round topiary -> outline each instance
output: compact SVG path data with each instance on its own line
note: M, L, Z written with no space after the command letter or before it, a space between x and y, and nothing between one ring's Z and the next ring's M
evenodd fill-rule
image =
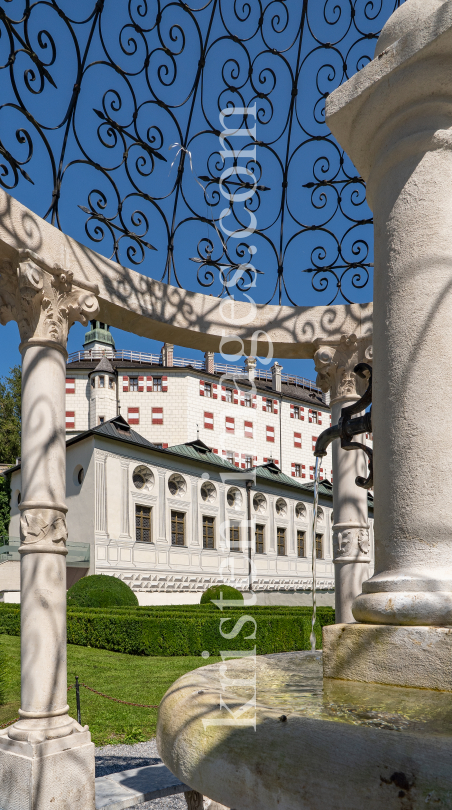
M71 607L98 607L102 608L109 607L138 606L138 600L136 596L127 584L118 579L113 576L103 575L93 575L82 578L71 587L67 593L67 604Z
M203 593L200 600L200 604L210 604L214 600L235 600L243 602L243 595L235 588L228 585L217 585L209 588Z

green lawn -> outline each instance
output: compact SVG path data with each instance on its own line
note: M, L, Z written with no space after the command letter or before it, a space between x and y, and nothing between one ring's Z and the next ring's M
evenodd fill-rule
M80 681L110 696L134 702L149 704L158 704L171 683L188 671L220 660L211 656L207 661L200 657L181 656L177 657L152 657L136 656L68 644L68 684L73 684L77 674ZM89 724L93 742L98 745L144 741L155 735L157 716L157 710L134 707L117 704L82 688L81 693L82 724ZM6 704L0 707L0 725L17 717L20 700L20 637L0 635L0 649L5 658L6 680ZM68 701L72 718L76 716L75 689L68 691Z

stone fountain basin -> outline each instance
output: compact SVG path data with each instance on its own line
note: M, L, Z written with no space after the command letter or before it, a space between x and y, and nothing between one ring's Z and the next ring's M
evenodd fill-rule
M164 762L179 779L209 798L236 810L368 810L404 810L452 808L452 693L322 678L322 652L294 652L229 660L192 671L175 682L166 693L160 707L157 734L158 749Z

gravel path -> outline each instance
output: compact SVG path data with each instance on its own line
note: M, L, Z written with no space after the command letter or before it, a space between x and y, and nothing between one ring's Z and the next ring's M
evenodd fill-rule
M157 764L163 761L159 758L155 738L147 742L130 745L108 745L100 748L96 747L95 753L96 769L96 777L133 768L141 767L152 764ZM183 794L157 799L134 806L131 810L187 810L187 805ZM210 803L208 799L204 804L206 810Z

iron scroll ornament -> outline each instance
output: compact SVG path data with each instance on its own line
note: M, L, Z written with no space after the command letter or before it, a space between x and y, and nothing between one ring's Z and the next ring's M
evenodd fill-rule
M323 302L350 301L368 284L372 265L370 248L372 220L366 205L364 183L329 132L324 121L325 98L372 58L375 42L385 21L404 0L303 0L291 4L283 0L204 0L200 3L177 0L81 0L76 5L63 0L25 0L25 11L18 0L0 0L0 185L53 224L78 239L84 234L101 252L126 265L152 264L152 276L185 289L200 286L219 296L252 289L265 271L268 277L263 289L267 301L306 303L302 282L307 278ZM219 112L230 107L255 109L255 117L246 112L232 125L248 137L223 137L223 148L238 155L231 159L221 156ZM237 238L254 216L257 222L251 238ZM257 157L242 157L255 148ZM224 178L224 169L238 170Z
M373 486L373 450L366 445L352 440L354 436L364 433L372 433L372 367L365 363L360 363L354 367L354 373L364 379L367 375L368 383L367 390L360 400L347 407L342 408L339 423L341 431L341 448L345 450L356 450L360 449L367 455L369 472L368 477L357 476L355 480L356 485L365 489L371 489ZM370 409L362 416L354 419L351 417L366 410L370 405Z

